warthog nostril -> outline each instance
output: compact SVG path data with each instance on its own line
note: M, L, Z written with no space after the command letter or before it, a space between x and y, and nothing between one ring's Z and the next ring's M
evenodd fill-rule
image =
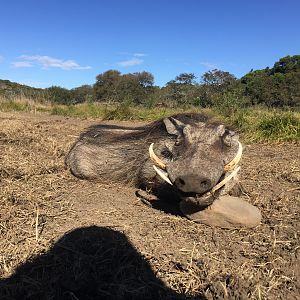
M181 190L184 191L186 182L185 181L185 180L179 177L179 178L176 179L175 182L174 181L176 187Z
M179 178L178 181L179 184L183 186L184 184L185 186L185 181L183 179Z
M203 193L210 189L211 187L211 180L202 177L197 175L186 175L176 178L176 179L174 183L177 188L184 192Z

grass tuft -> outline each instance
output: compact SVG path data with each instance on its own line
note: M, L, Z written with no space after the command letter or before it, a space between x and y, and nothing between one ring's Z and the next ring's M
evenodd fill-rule
M135 116L133 111L129 104L125 103L122 103L116 106L117 107L109 108L107 105L105 108L104 113L102 118L105 120L130 120L135 119Z
M0 102L0 111L6 112L11 111L30 111L31 109L30 105L27 103L17 102L12 100L8 100L10 101Z
M265 116L258 122L257 131L262 139L275 140L285 141L300 140L300 120L291 112L276 112L269 116Z

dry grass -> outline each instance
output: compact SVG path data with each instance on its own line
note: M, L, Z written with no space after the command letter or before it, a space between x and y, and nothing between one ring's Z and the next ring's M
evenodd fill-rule
M296 299L299 295L299 212L300 194L299 143L250 145L246 147L243 162L242 181L251 202L258 206L263 214L263 223L254 230L228 230L214 229L194 223L186 219L149 208L136 200L133 189L117 186L109 186L77 180L64 169L64 158L69 146L81 130L93 122L46 115L36 112L36 114L0 113L0 277L0 293L3 299L17 299L17 295L27 295L29 299L140 299L185 299L189 296L211 299ZM77 230L62 235L72 228Z
M48 111L51 106L51 104L45 100L41 101L37 101L31 98L26 97L21 95L8 98L6 98L0 95L0 111L6 112L15 111L22 111L31 112L35 113L39 111Z
M38 124L33 124L28 120L13 119L8 118L0 119L0 154L0 185L1 189L0 200L1 211L0 228L1 237L0 242L1 255L0 274L7 275L11 273L13 267L33 254L45 250L49 245L49 237L43 228L50 225L55 226L55 221L60 218L68 218L72 206L59 200L59 196L64 192L65 188L62 183L66 178L67 174L64 170L63 160L67 146L66 142L60 144L53 134L49 135L45 127ZM59 132L60 124L51 124L51 130Z

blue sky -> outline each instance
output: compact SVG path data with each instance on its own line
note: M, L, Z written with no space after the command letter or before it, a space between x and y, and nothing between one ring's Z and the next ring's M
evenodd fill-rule
M217 0L213 1L189 0L182 1L174 0L128 1L114 0L105 1L87 0L83 1L55 0L48 1L18 0L1 2L0 15L0 79L5 79L38 87L47 87L54 85L70 88L95 83L96 75L110 69L117 69L123 73L147 71L154 75L155 84L163 86L182 72L192 72L199 77L206 71L217 68L241 77L252 69L259 69L271 66L280 58L287 55L300 54L300 0L255 0L249 1Z

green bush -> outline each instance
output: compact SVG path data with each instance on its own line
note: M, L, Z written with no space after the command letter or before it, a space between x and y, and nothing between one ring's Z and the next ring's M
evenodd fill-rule
M46 89L50 102L56 103L59 104L72 104L72 94L70 90L57 86L53 86L51 87Z
M244 96L243 95L241 90L237 89L236 90L230 91L216 97L216 98L213 105L213 109L220 114L226 117L230 117L234 115L247 106L248 106L248 99Z
M154 95L150 95L145 101L144 106L149 109L153 108L157 104L157 100L155 96Z
M134 114L130 106L130 104L125 102L118 105L114 108L113 109L106 107L105 108L103 116L103 120L129 120L134 118Z
M30 111L31 109L31 107L29 103L25 102L19 102L11 100L7 101L1 101L0 104L0 111Z
M229 123L231 124L238 129L242 131L244 131L248 130L250 126L249 121L249 110L245 109L241 109L237 111L229 118Z
M264 139L268 139L284 141L293 140L300 140L300 120L290 112L280 112L282 113L274 112L271 116L267 115L263 118L262 118L258 124L258 129L259 133Z

